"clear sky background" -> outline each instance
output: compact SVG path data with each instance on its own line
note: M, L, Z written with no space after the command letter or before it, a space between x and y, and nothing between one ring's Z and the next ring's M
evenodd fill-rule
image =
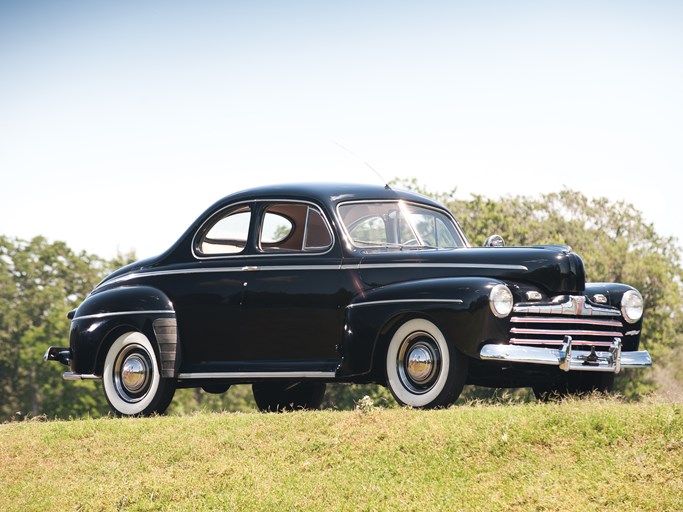
M224 195L250 186L291 181L380 182L362 162L366 161L388 180L397 177L415 178L432 191L457 190L457 196L537 195L569 187L588 195L632 202L661 234L683 240L683 1L550 2L516 1L249 1L146 1L128 2L0 0L0 234L25 238L41 235L105 257L134 248L142 258L165 250L205 208ZM348 147L360 160L334 143Z

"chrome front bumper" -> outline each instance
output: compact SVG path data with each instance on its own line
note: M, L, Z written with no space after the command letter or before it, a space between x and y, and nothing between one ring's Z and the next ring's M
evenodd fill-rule
M633 351L621 352L621 338L616 338L607 352L591 350L573 350L571 337L566 335L562 348L558 349L523 346L516 345L488 344L483 346L480 352L480 358L486 360L559 366L562 371L595 371L619 373L622 368L644 368L652 365L651 357L647 351Z

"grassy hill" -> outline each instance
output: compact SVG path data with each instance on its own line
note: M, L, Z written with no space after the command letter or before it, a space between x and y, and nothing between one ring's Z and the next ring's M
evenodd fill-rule
M430 510L683 510L683 406L668 404L624 404L614 400L595 399L557 403L496 406L472 405L437 411L363 409L349 412L322 411L278 414L210 413L142 419L111 419L8 423L0 425L0 510Z

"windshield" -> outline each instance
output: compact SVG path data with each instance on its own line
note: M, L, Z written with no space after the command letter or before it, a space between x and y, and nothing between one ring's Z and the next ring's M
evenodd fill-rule
M447 248L464 247L465 243L451 218L443 212L424 206L402 201L378 201L376 202L356 202L340 204L338 211L346 231L354 245L361 248L372 247Z

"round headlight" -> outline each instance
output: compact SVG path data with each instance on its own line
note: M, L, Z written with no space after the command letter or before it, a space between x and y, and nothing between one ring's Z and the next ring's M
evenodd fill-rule
M643 299L639 292L633 290L629 290L622 295L621 306L622 315L628 323L634 323L641 319L643 312Z
M511 292L507 286L503 284L496 284L491 290L489 297L490 306L494 315L499 318L503 318L509 315L513 307L513 297Z

